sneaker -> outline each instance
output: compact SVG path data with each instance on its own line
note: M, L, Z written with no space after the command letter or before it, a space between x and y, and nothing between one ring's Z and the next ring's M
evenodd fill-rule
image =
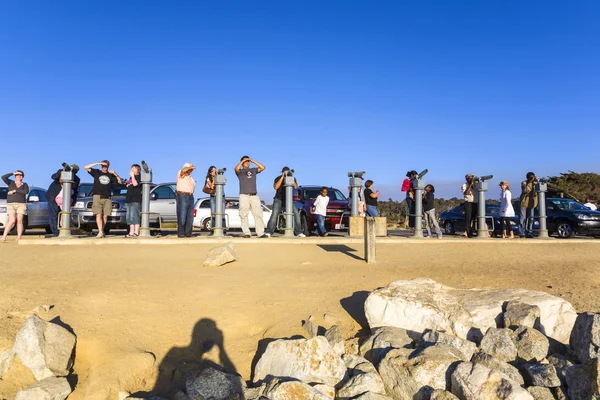
M249 234L244 234L243 237L245 238L249 238L252 236Z
M304 238L307 236L305 234L301 233L296 236L299 238Z
M99 232L96 236L96 238L105 238L105 236L104 232Z
M271 236L271 234L269 233L264 233L264 234L259 237L262 238L270 238Z

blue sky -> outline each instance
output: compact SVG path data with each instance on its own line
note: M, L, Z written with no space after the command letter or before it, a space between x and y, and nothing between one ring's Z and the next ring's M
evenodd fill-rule
M233 167L245 153L268 167L259 180L259 189L265 200L272 196L271 182L285 164L295 169L300 184L332 185L345 190L348 171L365 170L385 198L401 199L400 186L407 169L430 169L425 181L436 184L439 197L460 196L458 188L465 173L494 174L491 197L497 197L496 183L505 178L515 187L529 169L541 176L574 170L580 172L598 172L600 109L600 1L526 1L225 1L29 1L7 0L0 2L0 172L24 169L27 183L45 187L62 160L81 165L107 158L122 176L132 163L145 159L154 170L154 182L172 181L184 161L197 164L199 181L210 164L228 168L228 196L238 193Z

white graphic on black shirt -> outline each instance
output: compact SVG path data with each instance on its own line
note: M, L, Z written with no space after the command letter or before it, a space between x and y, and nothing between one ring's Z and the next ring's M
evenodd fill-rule
M107 176L105 175L103 175L99 177L98 180L101 184L106 185L110 184L110 178Z

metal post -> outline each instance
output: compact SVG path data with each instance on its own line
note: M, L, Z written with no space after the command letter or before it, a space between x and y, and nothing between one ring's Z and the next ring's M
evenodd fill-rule
M286 172L284 180L286 202L285 207L285 221L284 237L294 237L294 220L293 207L295 207L293 200L293 189L295 181L293 175L295 170L291 169Z
M487 182L481 182L476 183L475 187L478 193L478 203L477 226L477 239L488 239L488 231L486 221L485 198L485 193L488 187Z
M142 169L140 173L142 189L142 209L141 216L140 237L149 237L151 236L149 224L150 204L150 186L152 182L152 170L148 166L145 161L141 161Z
M71 233L70 223L71 213L71 191L73 180L73 173L71 168L67 163L62 163L63 171L61 172L61 176L63 196L63 205L62 207L64 211L60 214L62 217L62 221L61 226L59 229L59 238L68 238L72 236Z
M547 190L547 182L543 181L538 181L536 186L536 190L538 193L539 222L539 230L538 239L548 239L549 237L547 227L546 204L545 197Z
M364 256L365 260L368 264L372 264L376 263L376 221L375 217L366 217L364 224Z
M421 179L428 173L428 169L424 169L413 181L413 185L415 205L415 229L413 237L417 239L423 238L422 215L423 213L422 208L422 204L424 185L424 181Z
M213 232L213 237L224 237L224 232L223 221L225 214L225 210L223 209L224 191L224 186L226 183L226 179L224 175L226 168L217 169L216 174L214 181L215 189L215 207Z
M348 172L349 181L349 185L351 189L351 217L355 217L359 216L358 209L358 190L362 183L362 177L367 172L363 171L358 172Z

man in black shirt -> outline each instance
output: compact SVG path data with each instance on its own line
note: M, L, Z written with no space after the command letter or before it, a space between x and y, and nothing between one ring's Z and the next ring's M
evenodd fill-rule
M112 211L112 184L121 182L121 179L114 170L109 170L110 163L107 159L103 161L89 164L84 167L89 174L94 177L93 190L93 203L92 210L94 215L96 215L96 220L99 233L98 232L97 238L105 238L104 230L108 217ZM93 169L92 168L97 165L101 165L101 170Z
M62 189L61 173L64 172L62 168L55 173L50 177L53 181L50 185L46 193L48 205L48 213L49 223L52 233L55 237L59 235L58 222L58 216L60 211L60 207L57 203L56 198ZM71 205L73 205L77 196L78 187L81 179L76 175L79 170L78 165L74 164L70 166L73 174L73 176Z
M286 198L284 182L286 172L289 171L288 167L284 167L281 174L275 178L273 187L276 191L273 203L272 214L268 222L266 231L264 236L268 238L275 232L279 215L286 202ZM293 206L294 222L294 235L298 237L305 237L302 231L300 216L297 207ZM294 179L294 190L298 187L295 177Z
M364 196L366 204L366 215L372 217L378 217L379 215L377 208L377 199L379 195L379 190L373 193L372 187L374 182L372 180L368 180L364 183L366 188L364 191Z

